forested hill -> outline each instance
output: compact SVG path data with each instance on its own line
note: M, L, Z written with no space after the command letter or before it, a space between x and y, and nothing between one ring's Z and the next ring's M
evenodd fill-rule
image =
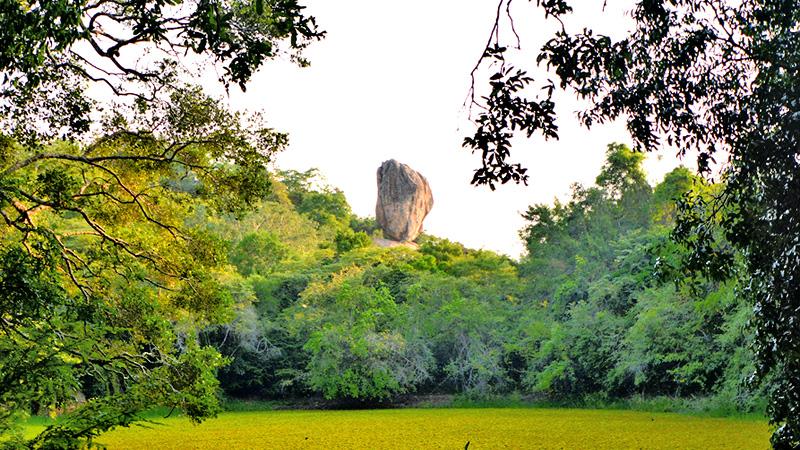
M672 170L658 186L649 186L641 166L643 156L615 143L608 147L607 160L593 186L574 185L568 202L531 206L525 214L528 224L520 233L528 252L519 262L485 250L472 250L450 240L424 235L417 240L420 249L380 248L371 243L381 233L373 220L355 217L341 191L320 184L316 172L278 172L269 199L243 218L209 219L209 227L229 241L231 270L226 282L234 312L228 324L206 329L199 338L229 358L229 364L220 370L221 386L228 397L297 399L310 396L339 401L390 402L407 393L456 393L478 398L509 392L553 401L614 400L638 395L703 398L716 408L747 411L759 406L761 394L745 384L754 367L747 324L752 308L737 298L735 282L723 284L683 279L677 268L685 250L670 240L678 198L689 202L715 190L684 168Z

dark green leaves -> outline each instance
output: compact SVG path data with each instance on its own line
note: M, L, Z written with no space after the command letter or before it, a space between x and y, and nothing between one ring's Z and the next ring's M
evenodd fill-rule
M59 208L67 207L71 202L73 195L75 195L80 187L78 180L73 177L64 170L60 169L50 168L37 176L37 180L38 184L36 192L43 200L52 204Z
M535 132L541 132L546 139L558 137L555 122L554 104L552 100L553 86L545 86L545 97L534 102L521 96L521 92L534 80L524 71L502 64L498 71L490 77L491 94L482 98L481 112L474 120L478 128L473 136L465 138L462 145L482 155L482 167L476 170L471 184L487 184L494 191L496 181L504 184L510 181L527 183L526 170L519 165L507 162L510 155L511 143L515 131L519 130L529 137ZM487 50L487 55L496 60L503 61L504 47L494 47Z
M537 59L559 78L559 86L592 103L579 117L586 126L623 118L638 150L653 150L666 146L677 149L679 155L695 152L700 173L725 182L719 191L685 200L674 235L690 249L683 269L719 279L738 274L739 257L745 268L748 289L741 293L754 301L760 376L776 376L781 381L770 406L771 419L779 428L772 440L777 449L800 447L800 336L796 322L800 321L800 260L797 256L800 239L800 213L797 200L800 189L798 146L800 131L798 124L800 74L800 4L796 0L733 2L713 0L650 0L637 2L631 14L634 22L631 32L618 42L587 30L571 34L566 22L571 8L565 0L536 2L556 22L557 32L542 48ZM488 176L493 174L520 173L522 169L506 161L510 154L507 145L514 121L483 119L498 127L488 129L480 120L470 147L482 149L482 172L474 181L491 185L494 180L517 181L524 178ZM487 102L479 117L513 117L515 109L532 117L532 130L546 132L555 119L524 103ZM495 92L499 78L489 81L490 92ZM496 38L489 46L502 47Z

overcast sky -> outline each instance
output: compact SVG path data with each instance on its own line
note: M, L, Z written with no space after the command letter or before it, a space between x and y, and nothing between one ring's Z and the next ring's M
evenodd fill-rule
M580 105L564 96L560 109L560 141L544 141L540 136L517 142L512 156L529 168L530 186L503 186L494 192L468 184L480 159L461 147L463 137L473 131L462 106L469 87L469 74L486 41L496 6L495 0L408 0L401 2L381 2L365 0L308 1L308 9L328 33L326 38L307 49L312 67L301 69L285 61L271 62L255 76L244 94L232 90L229 100L231 107L265 111L270 125L290 134L291 147L277 158L279 168L301 170L318 167L329 183L343 190L356 215L374 216L377 189L375 173L382 161L392 158L409 165L429 179L434 198L434 207L425 222L425 232L458 241L472 248L485 248L517 257L524 251L517 232L525 224L520 215L531 203L551 203L555 197L565 198L573 181L590 185L601 167L607 143L631 141L622 122L586 130L578 125L574 113ZM542 19L542 13L527 1L514 4L524 48L520 58L533 60L536 50L551 28ZM628 23L624 12L630 2L609 0L606 12L601 11L601 1L580 20L611 34L625 32ZM672 153L648 156L646 167L652 183L679 163Z

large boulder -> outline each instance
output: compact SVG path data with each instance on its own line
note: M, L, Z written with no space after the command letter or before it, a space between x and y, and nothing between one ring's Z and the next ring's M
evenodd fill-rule
M396 241L403 242L413 241L422 231L424 219L433 206L433 199L430 187L427 181L423 176L406 165L393 159L384 162L377 171L378 196L376 208L376 218L386 238Z

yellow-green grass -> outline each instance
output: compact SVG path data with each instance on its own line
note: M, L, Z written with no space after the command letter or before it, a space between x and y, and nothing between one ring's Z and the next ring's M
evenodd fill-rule
M198 426L191 424L187 418L167 418L148 428L136 427L118 429L103 435L95 441L111 449L327 449L350 448L377 449L463 449L468 440L472 449L767 449L770 429L765 420L709 418L675 414L627 411L557 409L498 409L406 409L339 411L277 411L225 413Z

